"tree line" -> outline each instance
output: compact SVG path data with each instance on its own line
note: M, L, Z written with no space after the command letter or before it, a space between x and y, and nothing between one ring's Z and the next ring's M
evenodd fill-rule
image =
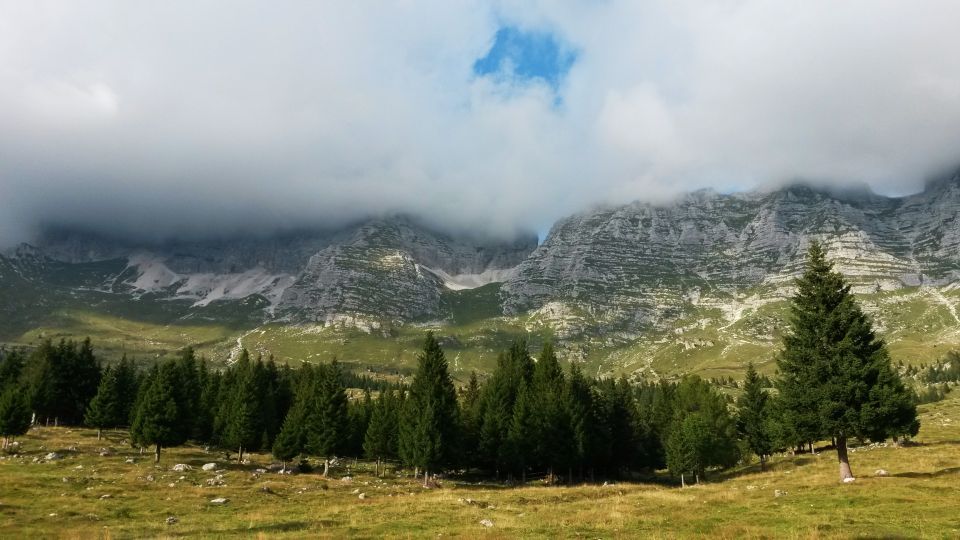
M427 335L410 385L365 379L344 371L338 362L292 368L242 353L227 369L214 370L190 348L142 373L127 360L101 371L89 342L45 342L28 356L22 351L5 352L0 367L0 432L6 437L21 434L33 421L89 425L97 430L129 426L133 445L153 448L158 462L163 448L193 441L236 451L239 461L249 451L268 451L284 463L310 456L323 459L325 476L334 457L363 457L378 461L399 461L427 481L438 471L467 471L524 482L531 473L557 482L614 477L665 468L682 482L701 479L710 469L732 466L754 453L762 468L768 456L778 451L811 449L816 441L829 440L838 453L842 478L852 477L847 456L848 441L911 436L917 434L916 399L892 366L884 343L854 300L849 286L827 261L822 247L814 242L791 304L788 326L774 381L758 373L750 363L737 401L707 381L691 375L678 381L640 382L586 377L576 362L563 369L552 344L546 343L535 358L521 339L499 354L495 370L483 382L475 372L459 390L451 378L443 350L431 332Z

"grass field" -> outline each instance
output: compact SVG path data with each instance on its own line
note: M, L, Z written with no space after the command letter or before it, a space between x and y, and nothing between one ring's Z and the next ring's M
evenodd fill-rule
M122 443L123 432L113 433L101 443L89 429L37 428L21 439L22 453L0 460L0 538L248 537L253 538L423 538L427 537L494 538L955 538L960 537L960 398L955 398L921 407L922 430L911 447L860 447L850 455L857 481L848 485L838 484L834 453L775 457L764 473L754 463L711 475L708 482L683 489L664 483L612 482L608 485L506 487L446 479L439 488L423 489L417 482L392 470L383 480L373 476L370 463L341 465L326 480L316 473L289 476L255 471L271 462L268 455L254 455L246 466L225 462L222 455L189 446L165 450L160 466ZM222 472L201 471L202 463L217 462ZM56 449L64 459L46 462L42 456ZM177 462L193 466L189 472L170 471ZM101 458L99 448L113 446L116 454ZM224 486L205 485L220 473ZM229 499L223 506L209 503L217 496ZM887 469L889 477L875 476L876 469ZM787 493L776 498L776 489ZM167 525L168 516L178 521Z

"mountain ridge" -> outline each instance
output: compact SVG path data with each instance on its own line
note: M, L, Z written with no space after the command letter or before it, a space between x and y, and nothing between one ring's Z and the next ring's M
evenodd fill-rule
M932 356L936 347L960 344L956 329L960 272L960 174L928 184L922 193L890 198L862 190L836 190L802 184L728 195L702 189L661 205L641 202L591 209L558 220L540 245L532 235L512 241L493 241L438 232L409 217L377 218L338 231L246 240L172 243L151 251L73 232L42 238L37 247L22 246L0 258L0 304L30 311L31 294L39 305L55 312L59 305L108 306L125 317L153 309L167 326L197 321L240 325L227 341L248 342L267 353L293 349L283 341L307 343L320 338L326 351L350 350L350 340L363 342L385 357L403 358L406 345L397 345L425 326L448 334L470 364L489 362L493 349L509 337L527 334L555 339L567 347L570 358L595 363L599 371L653 374L740 361L751 355L767 359L775 347L781 317L810 239L822 240L837 268L848 276L866 308L908 359ZM25 327L57 328L40 315L3 336L16 342ZM931 334L926 345L918 337L921 330Z

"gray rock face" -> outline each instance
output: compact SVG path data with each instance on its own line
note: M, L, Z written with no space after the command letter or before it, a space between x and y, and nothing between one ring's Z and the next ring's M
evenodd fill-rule
M419 227L408 220L379 220L362 226L346 242L326 248L312 257L293 285L285 290L278 306L279 312L298 314L314 321L335 322L339 318L359 315L382 319L404 321L436 317L440 314L440 298L444 285L444 275L480 274L493 269L509 269L520 263L535 246L534 238L513 243L493 244L454 238Z
M0 257L0 283L23 289L22 280L46 288L53 282L67 291L77 289L142 298L189 301L191 310L205 308L216 302L260 298L253 308L266 308L262 319L279 318L293 322L310 322L364 324L442 318L441 293L447 287L460 288L463 280L470 286L501 280L536 247L536 238L531 236L513 242L491 241L437 232L411 218L401 216L376 220L334 231L306 232L266 238L180 242L143 245L73 231L48 230L37 241L38 247L24 244Z
M525 260L501 290L505 311L510 314L540 310L548 320L579 319L581 330L591 324L608 328L647 328L666 325L683 314L684 306L710 301L731 303L742 290L759 288L772 298L788 295L793 278L800 272L810 239L817 238L825 242L829 255L860 291L896 289L908 285L951 283L960 275L960 176L929 185L925 192L904 198L887 198L867 192L836 194L804 186L794 186L771 192L723 195L701 190L666 206L641 203L592 211L563 219L554 226L545 242Z

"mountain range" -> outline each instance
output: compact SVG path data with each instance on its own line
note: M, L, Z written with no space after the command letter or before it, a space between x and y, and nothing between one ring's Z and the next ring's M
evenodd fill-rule
M724 375L738 372L749 359L771 370L789 296L811 239L823 241L836 268L848 276L862 303L887 338L896 361L926 362L960 344L957 304L960 299L960 175L930 181L923 192L903 197L882 197L865 188L839 190L802 184L735 194L697 191L665 204L641 203L592 209L557 221L541 244L533 234L508 241L441 232L410 216L379 217L336 230L291 232L267 237L144 243L59 226L0 255L0 341L31 344L42 336L93 334L109 353L161 356L189 343L223 359L242 346L289 361L306 361L335 355L369 369L408 368L425 327L438 331L453 358L455 372L489 369L499 347L519 336L557 341L570 359L585 362L600 373L663 377L691 371Z

